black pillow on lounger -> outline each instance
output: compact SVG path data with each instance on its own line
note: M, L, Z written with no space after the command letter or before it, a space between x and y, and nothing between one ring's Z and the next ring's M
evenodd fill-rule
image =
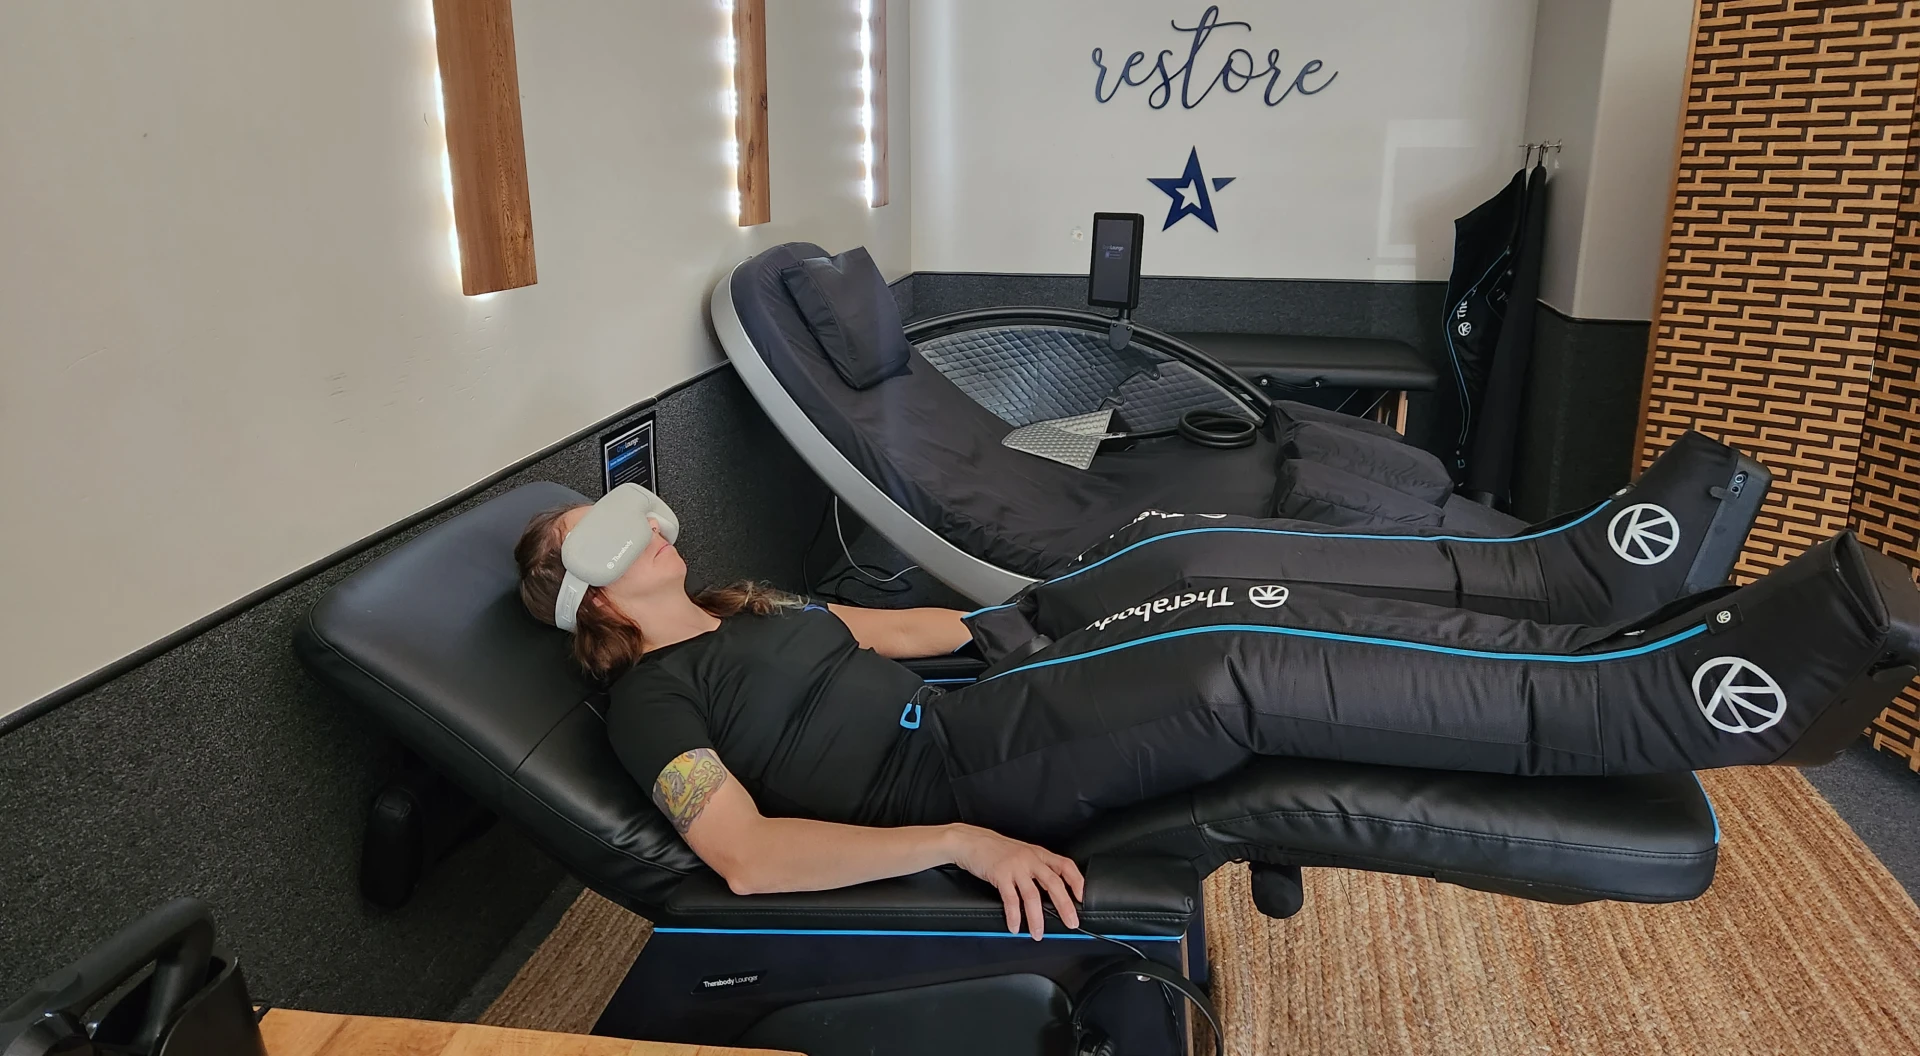
M857 247L835 256L808 258L781 270L781 277L816 339L820 342L837 373L854 389L865 389L887 379L907 373L911 348L887 284L864 247Z

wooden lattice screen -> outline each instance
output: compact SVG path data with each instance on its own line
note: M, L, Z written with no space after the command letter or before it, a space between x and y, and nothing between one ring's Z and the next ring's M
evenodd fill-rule
M1920 144L1915 138L1916 89L1920 86L1920 0L1699 0L1690 62L1671 216L1643 408L1643 466L1690 426L1755 454L1777 474L1774 489L1738 568L1744 578L1761 574L1846 526L1906 561L1920 565L1920 194ZM1912 689L1870 729L1876 744L1920 771L1920 691Z

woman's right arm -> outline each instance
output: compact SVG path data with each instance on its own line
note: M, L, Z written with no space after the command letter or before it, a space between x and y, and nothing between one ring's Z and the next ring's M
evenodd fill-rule
M1017 934L1024 915L1029 933L1037 940L1044 934L1043 890L1069 928L1078 926L1075 900L1083 896L1083 877L1070 859L975 826L961 824L878 828L761 815L750 794L730 775L711 748L685 752L662 769L652 791L654 801L697 854L739 894L833 889L953 863L993 885L1001 895L1009 931Z

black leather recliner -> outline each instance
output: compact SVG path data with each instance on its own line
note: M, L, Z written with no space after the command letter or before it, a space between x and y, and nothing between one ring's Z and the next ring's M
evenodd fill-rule
M737 896L691 852L618 762L605 739L598 696L566 660L566 636L529 618L518 599L511 546L533 512L586 498L560 485L532 483L429 529L346 579L317 603L296 637L299 656L322 681L373 713L428 763L517 827L595 891L655 922L659 933L714 945L733 935L782 935L803 943L838 936L936 935L957 941L1005 935L1001 905L992 889L957 870L940 870L828 892ZM1108 816L1063 849L1082 864L1087 879L1083 926L1095 932L1169 941L1198 933L1201 880L1226 861L1255 862L1255 899L1269 915L1286 916L1300 907L1299 866L1339 867L1409 874L1539 901L1572 903L1604 899L1654 903L1692 899L1709 887L1717 859L1718 825L1693 776L1544 779L1274 758L1203 788ZM662 1028L656 1018L647 1029L687 1040L724 1041L721 1029ZM1188 949L1184 964L1198 975L1198 950Z

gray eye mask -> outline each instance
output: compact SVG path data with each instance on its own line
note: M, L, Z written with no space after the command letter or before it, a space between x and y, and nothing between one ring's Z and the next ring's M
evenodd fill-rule
M655 525L669 544L676 541L680 527L676 516L670 507L654 493L635 483L626 483L615 488L595 504L566 537L560 550L566 574L556 601L554 622L561 630L574 631L577 611L589 586L605 587L619 579L646 549Z

